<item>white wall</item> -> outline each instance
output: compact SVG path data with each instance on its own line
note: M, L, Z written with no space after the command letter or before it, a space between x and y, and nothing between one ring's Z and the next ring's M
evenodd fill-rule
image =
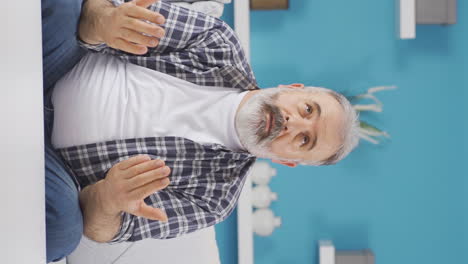
M44 192L43 127L42 104L41 19L40 0L27 0L25 1L2 1L0 20L1 29L0 38L0 194L0 225L1 229L0 248L0 262L5 264L18 263L45 263L45 215Z

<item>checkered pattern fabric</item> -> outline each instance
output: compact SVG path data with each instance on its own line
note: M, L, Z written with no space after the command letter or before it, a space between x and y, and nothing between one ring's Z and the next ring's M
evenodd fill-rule
M162 159L171 168L170 185L146 198L144 202L154 207L163 209L168 217L168 222L154 221L123 212L121 229L111 242L136 241L148 238L166 239L175 237L213 225L225 219L234 209L249 170L256 158L247 152L233 152L218 144L203 145L184 138L174 137L149 138L118 140L59 149L60 153L75 174L82 188L105 178L107 171L118 162L138 154L147 154L154 159Z
M111 242L136 241L148 238L166 239L175 237L213 225L225 219L234 209L249 169L255 161L255 157L245 152L234 152L220 145L214 144L200 144L187 139L175 137L156 137L148 138L118 140L72 147L59 150L64 159L75 174L82 188L105 178L107 171L118 162L138 154L148 154L154 159L162 159L171 168L170 185L144 199L147 204L164 210L168 216L168 223L155 221L123 213L120 231ZM177 77L199 85L225 87L246 90L258 89L254 76L237 37L231 28L219 19L167 3L159 1L148 8L162 14L166 19L164 26L166 33L156 48L150 48L146 55L134 55L113 49L105 45L91 45L81 42L81 46L96 52L111 54L129 62ZM109 0L116 6L123 4L123 0Z
M166 18L166 22L162 26L166 32L165 36L161 38L157 47L149 49L148 53L144 55L135 55L113 49L104 44L92 45L80 42L82 46L90 50L114 55L132 63L171 75L202 86L213 86L235 88L246 90L257 89L256 80L246 58L240 42L235 33L226 23L219 19L169 3L159 1L148 8L153 11L158 12ZM121 0L109 0L116 6L125 2Z

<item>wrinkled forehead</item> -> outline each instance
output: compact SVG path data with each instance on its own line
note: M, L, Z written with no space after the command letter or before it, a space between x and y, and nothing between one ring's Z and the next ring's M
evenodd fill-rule
M339 108L343 109L340 95L328 89L317 87L306 87L302 89L279 88L272 94L272 98L276 101L286 99L291 102L296 101L303 101L307 100L319 101L324 103L323 108L331 107L332 108Z

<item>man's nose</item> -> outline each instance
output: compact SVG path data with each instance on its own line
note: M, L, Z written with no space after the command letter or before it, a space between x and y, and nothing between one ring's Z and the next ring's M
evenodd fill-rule
M313 125L311 120L310 120L306 118L290 116L287 116L285 119L284 130L287 132L294 132L303 131L307 129Z

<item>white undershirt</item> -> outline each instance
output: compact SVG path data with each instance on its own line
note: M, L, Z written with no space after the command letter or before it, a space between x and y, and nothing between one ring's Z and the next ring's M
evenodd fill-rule
M152 70L126 62L112 56L92 53L87 55L66 75L57 83L53 93L52 101L54 105L54 127L52 135L52 144L57 148L121 139L147 137L174 136L187 138L200 143L216 143L221 144L233 150L241 150L242 146L238 138L234 124L236 111L242 99L246 93L232 88L209 87L201 86Z

